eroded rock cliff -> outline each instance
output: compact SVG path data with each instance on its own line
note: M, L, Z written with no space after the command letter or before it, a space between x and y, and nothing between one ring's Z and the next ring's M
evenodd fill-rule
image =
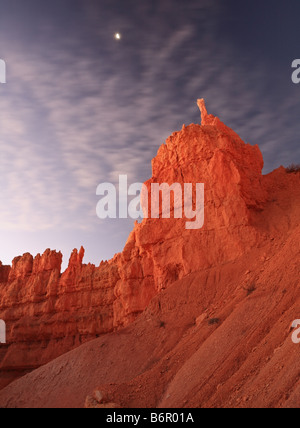
M278 186L287 195L287 188L299 185L297 176L289 176L288 181L283 167L267 177L262 176L263 158L258 146L252 146L243 142L237 134L212 115L208 115L203 99L198 102L202 115L202 125L190 125L175 133L160 148L153 162L153 176L146 184L149 190L152 183L205 183L205 220L203 228L196 230L186 230L186 219L144 219L141 224L136 224L122 253L97 267L83 264L84 249L73 251L67 270L61 274L62 254L50 250L33 258L29 253L13 260L12 267L0 265L0 318L7 322L7 344L0 347L0 387L4 386L17 377L48 362L87 341L130 324L146 308L153 297L176 282L194 273L203 271L235 261L254 248L258 248L273 238L276 230L276 215L286 216L285 211L280 209L262 217L261 213L278 197ZM288 219L282 227L288 229L294 209L291 205ZM288 183L282 188L282 182Z

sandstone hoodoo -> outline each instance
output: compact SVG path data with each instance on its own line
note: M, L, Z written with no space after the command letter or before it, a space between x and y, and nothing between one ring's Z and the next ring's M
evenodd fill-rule
M72 253L67 271L61 273L62 254L49 250L34 258L29 254L16 258L11 267L0 264L0 316L7 324L7 342L0 350L0 406L27 407L72 406L102 407L94 390L108 397L106 403L117 403L121 407L145 406L150 407L231 407L289 407L300 404L299 398L297 346L291 341L290 328L292 321L299 318L299 301L300 173L290 174L282 167L267 176L262 175L263 158L258 146L244 143L236 133L207 111L203 100L198 100L203 124L192 124L171 135L160 148L152 163L152 178L145 183L148 189L155 183L204 184L205 221L201 229L187 230L185 218L146 218L134 227L122 252L109 261L96 266L83 264L84 248Z

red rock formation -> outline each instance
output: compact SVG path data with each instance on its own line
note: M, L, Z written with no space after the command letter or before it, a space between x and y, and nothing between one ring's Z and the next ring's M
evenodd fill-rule
M267 177L262 176L263 160L259 147L245 144L237 134L212 115L208 115L203 100L198 101L202 114L202 125L191 125L173 134L159 150L152 164L154 177L146 183L149 190L152 183L205 183L205 226L199 230L185 230L186 219L144 219L141 224L136 224L122 253L98 267L83 264L84 249L73 251L68 268L64 273L60 274L62 255L49 250L35 258L28 254L14 260L11 268L0 265L0 318L7 322L8 344L0 349L0 387L26 372L46 363L86 341L128 325L147 307L155 295L195 273L217 269L214 275L220 276L219 267L235 262L255 248L260 248L276 236L280 217L280 233L285 234L300 214L297 209L295 190L299 188L299 175L287 175L283 167ZM213 303L210 295L206 305ZM281 201L275 207L273 200Z
M117 299L114 303L115 326L129 324L137 313L142 311L154 295L174 282L195 271L233 260L254 246L259 241L258 230L254 226L255 216L269 197L262 183L263 158L258 146L252 146L243 142L237 134L212 115L207 115L203 99L199 104L202 110L203 126L191 125L172 135L160 148L156 157L152 162L153 178L146 183L149 190L152 183L205 183L205 224L201 230L185 230L186 219L146 219L140 224L136 224L134 230L130 236L123 252L117 260L121 279L116 288Z
M8 279L11 268L10 266L4 266L0 260L0 283L5 283L9 280Z
M0 266L0 318L6 321L7 327L7 345L0 348L0 387L5 385L15 378L46 363L86 341L99 335L113 330L113 313L114 287L119 278L117 267L104 262L99 269L92 265L82 265L84 250L80 249L79 255L75 249L71 257L68 269L61 275L62 254L48 250L42 255L38 255L34 258L28 254L14 259L11 269L7 267Z
M122 408L138 408L249 407L299 407L299 345L292 344L290 327L293 320L299 318L300 297L298 280L299 276L300 230L299 226L300 190L298 174L285 188L275 192L277 199L269 204L261 215L265 226L269 224L276 239L266 239L264 243L232 262L193 273L178 281L155 297L137 320L126 328L89 342L16 381L0 392L0 407L48 408L53 407L85 407L104 408L115 403ZM276 229L271 225L277 217ZM287 223L290 228L286 234Z

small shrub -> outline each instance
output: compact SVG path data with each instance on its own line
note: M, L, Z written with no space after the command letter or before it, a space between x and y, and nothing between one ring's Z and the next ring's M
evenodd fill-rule
M210 319L208 322L209 325L213 325L218 324L220 323L220 319L216 318L212 318L214 319Z
M252 283L250 284L246 287L244 287L244 290L247 291L247 296L251 295L255 290L256 292L256 287L255 283Z
M295 165L297 164L294 164L290 165L290 166L286 168L287 173L291 174L294 173L299 173L300 171L300 166L299 164Z

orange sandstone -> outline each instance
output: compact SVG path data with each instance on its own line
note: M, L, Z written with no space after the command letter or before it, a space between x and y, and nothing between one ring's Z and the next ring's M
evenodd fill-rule
M54 361L13 383L0 393L0 406L28 406L45 407L84 406L85 401L91 404L94 390L106 391L110 401L123 407L146 406L255 407L286 407L299 404L296 367L296 349L289 339L289 323L300 316L295 312L299 304L299 240L300 174L287 174L283 167L266 176L262 176L263 160L259 147L245 144L236 133L215 117L208 114L203 99L198 104L202 114L202 125L191 125L172 135L160 148L152 163L153 176L147 183L205 183L205 224L201 230L185 230L185 219L145 219L134 227L122 253L98 267L83 264L84 250L73 251L67 270L61 275L62 254L48 250L35 258L28 254L14 260L11 268L0 264L0 318L8 322L8 344L0 349L0 388L29 371ZM30 384L34 385L39 394L27 393ZM74 396L66 393L66 383L72 388ZM83 375L79 380L73 376L74 371ZM20 393L23 401L18 403Z

